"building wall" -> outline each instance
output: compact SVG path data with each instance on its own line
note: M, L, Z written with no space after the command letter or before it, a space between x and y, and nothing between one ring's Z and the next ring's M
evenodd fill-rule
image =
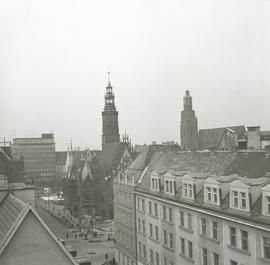
M136 208L137 226L137 237L138 259L140 263L145 265L152 264L157 265L155 254L159 252L159 264L165 264L164 259L165 257L168 265L189 264L195 264L202 265L203 255L203 248L207 249L207 254L208 264L214 265L214 253L219 254L219 265L231 265L231 260L236 261L238 265L242 265L269 264L269 261L262 258L263 247L261 238L266 237L270 238L270 228L267 232L262 229L246 225L244 221L239 223L237 219L229 221L210 214L200 212L188 207L183 207L167 200L161 200L157 197L151 197L139 193L136 197L137 202L143 200L145 204L145 210L137 206ZM163 229L169 233L173 233L173 248L165 246L163 238ZM241 244L241 230L248 231L248 251L243 250ZM237 247L230 246L230 238L229 227L234 227L236 230L236 237ZM157 203L159 212L157 218L149 213L149 201L153 203ZM172 209L172 217L171 221L167 220L163 220L163 206ZM138 218L145 220L146 232L145 234L138 230ZM139 248L139 242L146 245L147 253L147 259L140 255ZM192 258L188 258L188 241L192 242L193 247L192 254ZM213 222L217 222L217 239L213 239ZM185 239L185 255L181 254L181 238ZM206 234L204 235L202 231L202 218L206 220ZM155 240L155 233L154 228L156 225L159 230L159 239ZM187 214L191 214L191 229L188 229ZM150 237L149 223L153 225L154 238ZM184 214L184 226L181 226L181 219L180 214L181 210ZM151 264L150 253L151 248L154 253L154 262Z
M117 264L122 265L131 265L135 264L136 258L136 246L135 232L134 212L135 214L134 205L134 187L126 183L125 181L121 182L117 177L114 182L114 196L115 234L116 241L115 244L115 257Z
M261 149L261 145L260 138L261 138L260 133L260 128L258 127L248 127L247 136L247 145L248 149Z

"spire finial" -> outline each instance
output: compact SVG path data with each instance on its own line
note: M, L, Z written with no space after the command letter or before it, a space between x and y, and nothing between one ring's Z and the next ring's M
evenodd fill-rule
M110 80L110 70L108 66L108 87L111 87Z

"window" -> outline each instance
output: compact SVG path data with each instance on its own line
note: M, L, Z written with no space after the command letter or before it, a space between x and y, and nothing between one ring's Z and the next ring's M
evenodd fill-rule
M266 201L267 213L270 214L270 196L266 196Z
M230 245L236 247L236 229L233 227L229 227L230 233Z
M172 248L174 247L173 240L173 233L169 233L169 247Z
M163 232L163 241L165 246L169 245L168 244L167 236L167 232L165 229Z
M146 221L142 220L142 232L145 233L145 222Z
M167 260L164 256L164 265L168 265Z
M159 191L159 178L154 176L152 176L151 179L151 189L157 191Z
M181 249L180 250L182 255L185 255L185 239L184 238L180 238L181 244Z
M201 231L202 235L206 235L206 219L202 218L201 219Z
M189 258L193 258L193 245L191 241L188 241L188 256Z
M244 230L241 230L241 237L242 249L248 251L248 232Z
M180 211L180 226L184 227L184 212Z
M211 191L210 187L208 187L206 188L207 194L207 200L210 201L211 201Z
M158 228L159 227L155 226L155 238L158 242L159 239L159 235Z
M219 255L217 253L213 253L213 263L214 261L213 265L219 265Z
M157 218L158 214L158 207L157 203L154 203L154 214Z
M184 196L186 196L187 198L188 194L188 190L187 185L185 182L183 186L183 190Z
M154 253L152 249L150 249L150 262L153 263L154 263Z
M168 180L166 180L165 183L165 192L168 192Z
M244 192L240 192L241 203L241 207L244 209L246 209L246 193Z
M238 265L238 263L236 261L230 260L230 265Z
M146 200L142 199L142 211L145 212L145 201Z
M166 208L167 207L163 206L163 219L166 220L167 219L167 215Z
M141 199L137 198L137 209L140 210L140 200ZM122 194L121 195L122 197Z
M143 257L146 258L147 256L146 245L143 244Z
M266 259L270 259L270 238L264 237L263 238L263 257Z
M238 192L237 191L233 191L233 206L238 208Z
M188 229L191 230L192 230L192 218L191 214L187 214L187 215Z
M213 202L217 203L217 188L213 188Z
M152 202L150 200L148 203L149 214L152 215Z
M141 242L138 242L138 250L140 257L142 253L142 247Z
M169 222L172 222L172 208L168 208L169 210Z
M207 265L208 260L208 256L207 249L203 248L202 249L202 263L203 265Z
M192 197L192 185L190 184L188 184L188 196L191 197Z
M139 217L138 220L138 231L141 231L141 221Z
M149 232L151 239L153 236L153 225L151 224L149 224Z
M217 236L218 238L217 233L217 222L213 221L212 224L212 238L216 240L217 240Z
M159 253L156 252L156 265L159 265Z

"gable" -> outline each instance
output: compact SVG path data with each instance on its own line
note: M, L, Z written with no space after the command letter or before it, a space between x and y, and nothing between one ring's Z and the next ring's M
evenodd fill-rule
M25 264L32 265L45 265L43 264L58 265L75 264L75 262L73 263L71 258L63 249L58 243L55 239L53 235L48 232L41 222L33 212L29 210L10 240L0 257L0 264L3 265L10 265L8 264L17 265Z

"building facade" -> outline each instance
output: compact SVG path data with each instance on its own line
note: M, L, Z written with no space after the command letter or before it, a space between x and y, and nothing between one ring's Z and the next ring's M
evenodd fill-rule
M27 176L27 180L30 180L35 186L44 187L48 186L53 188L55 181L55 145L54 138L53 134L42 134L40 138L14 138L11 148L12 157L17 158L23 158L24 162L24 169Z
M137 249L131 257L124 248L126 244L125 237L122 235L126 211L121 210L122 216L116 218L115 223L119 231L116 238L115 257L118 264L126 265L132 257L138 264L169 265L189 264L208 265L238 265L269 264L270 260L270 161L269 151L249 151L227 152L223 151L213 152L195 152L161 151L155 150L151 152L142 152L135 160L126 171L122 184L127 183L129 178L134 182L134 188L129 191L134 192L133 197L135 204L132 216L135 227L133 235ZM121 207L119 201L127 201L124 195L116 195L121 198L115 201L115 207Z

